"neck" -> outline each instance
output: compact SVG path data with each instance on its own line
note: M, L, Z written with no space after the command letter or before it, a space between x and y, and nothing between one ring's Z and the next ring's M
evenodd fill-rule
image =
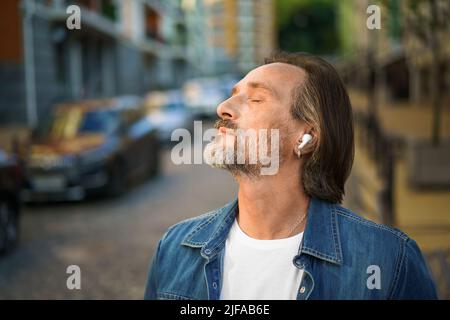
M299 173L298 166L291 170L287 168L281 168L277 174L272 176L264 176L254 179L241 176L236 178L239 184L238 201L239 212L237 218L240 228L249 236L256 239L262 239L267 240L285 238L291 236L290 232L293 228L307 212L310 198L304 191ZM306 218L302 223L295 228L296 233L302 232L306 224Z

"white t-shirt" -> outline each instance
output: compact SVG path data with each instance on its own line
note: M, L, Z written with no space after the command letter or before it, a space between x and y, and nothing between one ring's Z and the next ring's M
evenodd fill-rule
M303 273L303 271L296 267L293 263L293 258L297 255L303 235L303 233L288 238L272 240L259 240L250 237L242 231L235 219L226 241L221 296L221 300L229 300L233 299L240 300L296 300Z

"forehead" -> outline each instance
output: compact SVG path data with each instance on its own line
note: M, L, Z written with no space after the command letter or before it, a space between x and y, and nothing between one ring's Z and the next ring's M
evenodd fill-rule
M282 95L287 95L291 93L291 89L303 81L306 77L306 73L300 68L289 64L283 63L270 63L272 64L263 65L252 70L240 81L243 85L246 82L260 82L266 84Z

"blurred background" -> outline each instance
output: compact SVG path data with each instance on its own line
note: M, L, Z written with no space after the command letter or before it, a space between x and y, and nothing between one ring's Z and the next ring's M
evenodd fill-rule
M450 297L450 2L445 0L210 0L4 0L0 12L0 216L0 299L142 299L149 265L157 242L169 225L224 205L236 196L237 187L229 173L202 165L175 165L170 159L172 131L180 127L193 132L193 120L202 119L207 128L214 123L216 106L228 96L233 85L274 51L305 51L320 55L335 65L349 89L353 107L356 132L356 151L354 167L348 182L344 205L370 219L399 228L415 239L423 251L443 299ZM81 290L69 290L66 285L68 265L78 265L81 270ZM68 29L66 22L73 12L65 11L73 3L81 8L81 29ZM379 14L380 28L369 28L366 20ZM367 9L376 4L375 12Z

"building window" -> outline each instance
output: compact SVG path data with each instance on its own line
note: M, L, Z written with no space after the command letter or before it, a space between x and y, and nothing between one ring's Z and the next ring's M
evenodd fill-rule
M160 34L159 25L160 27L160 16L157 11L149 7L146 7L145 12L145 32L146 36L155 40L161 41L162 40Z

